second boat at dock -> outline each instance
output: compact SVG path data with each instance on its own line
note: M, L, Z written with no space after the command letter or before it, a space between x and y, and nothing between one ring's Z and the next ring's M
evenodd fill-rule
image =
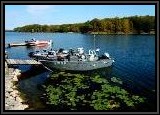
M52 44L52 40L47 40L49 41L45 40L38 40L32 39L29 41L25 41L26 45L29 46L37 46L50 45Z
M42 46L51 45L53 43L52 40L38 40L32 39L28 41L26 41L23 43L12 43L8 44L8 47L12 47L21 46Z

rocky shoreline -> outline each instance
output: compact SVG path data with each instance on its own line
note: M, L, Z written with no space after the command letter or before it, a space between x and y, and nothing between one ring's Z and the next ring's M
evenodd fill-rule
M20 92L18 91L16 86L15 83L18 82L18 78L17 77L21 74L20 71L20 70L12 68L8 68L6 61L5 64L5 110L24 110L30 106L26 104L24 104L24 102L21 98L20 96Z

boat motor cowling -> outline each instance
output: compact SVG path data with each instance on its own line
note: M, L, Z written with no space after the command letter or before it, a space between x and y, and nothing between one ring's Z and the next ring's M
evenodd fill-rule
M34 53L35 52L31 52L27 55L30 57L33 57Z
M109 53L104 53L104 57L105 55L107 58L111 58L110 57Z

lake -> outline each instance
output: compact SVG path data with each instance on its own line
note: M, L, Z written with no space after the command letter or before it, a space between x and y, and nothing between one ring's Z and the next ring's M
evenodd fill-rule
M136 93L147 96L147 97L151 106L146 109L150 109L152 112L155 108L155 104L154 102L156 98L156 85L155 62L155 35L96 35L95 44L96 48L100 48L100 53L105 51L109 53L112 58L114 58L115 62L111 68L105 72L102 71L106 77L116 77L121 79L127 88ZM65 48L69 49L70 48L74 48L83 47L86 51L94 47L94 39L93 35L88 34L72 33L25 33L9 32L5 32L5 44L12 43L19 43L33 38L37 39L48 40L53 39L53 49ZM40 99L36 97L42 93L37 87L37 85L42 84L48 76L50 72L41 68L39 68L28 66L19 66L18 68L22 70L22 75L24 78L19 81L19 87L22 92L27 95L29 100L32 104L31 108L36 109L43 108ZM33 51L42 49L44 48L38 47L32 47L21 46L17 47L13 47L4 49L9 52L9 58L29 59L28 53Z

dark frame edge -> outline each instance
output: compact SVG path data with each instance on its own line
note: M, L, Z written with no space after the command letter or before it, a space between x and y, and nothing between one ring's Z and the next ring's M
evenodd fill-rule
M6 21L2 20L5 18L4 11L4 5L8 3L14 4L19 3L51 3L62 3L67 2L67 4L73 3L73 2L78 4L79 3L97 3L111 3L113 4L114 2L117 3L127 3L127 1L5 1L1 1L1 39L1 43L4 43L4 40L2 40L6 37L4 36L5 30L5 26L4 22ZM153 3L157 5L157 23L157 32L156 36L157 42L157 49L158 47L156 54L157 52L157 69L156 67L157 73L157 112L134 112L134 114L139 114L143 113L148 114L159 114L159 69L158 71L159 65L159 19L159 1L136 1L138 3ZM106 114L106 112L74 112L68 112L70 113L64 112L40 112L22 111L16 111L15 114L45 114L43 113L50 114L76 114L80 113L85 114ZM3 83L1 85L1 91L5 90L4 89L4 57L4 44L2 44L1 47L1 55L2 53L1 60L1 76L1 81L3 81ZM4 99L3 101L4 96L1 92L1 99L2 97L1 106L1 114L11 114L11 112L4 112ZM118 114L133 114L133 112L121 112ZM116 112L107 112L107 114L114 114L118 112ZM135 3L135 1L130 1L129 3Z

